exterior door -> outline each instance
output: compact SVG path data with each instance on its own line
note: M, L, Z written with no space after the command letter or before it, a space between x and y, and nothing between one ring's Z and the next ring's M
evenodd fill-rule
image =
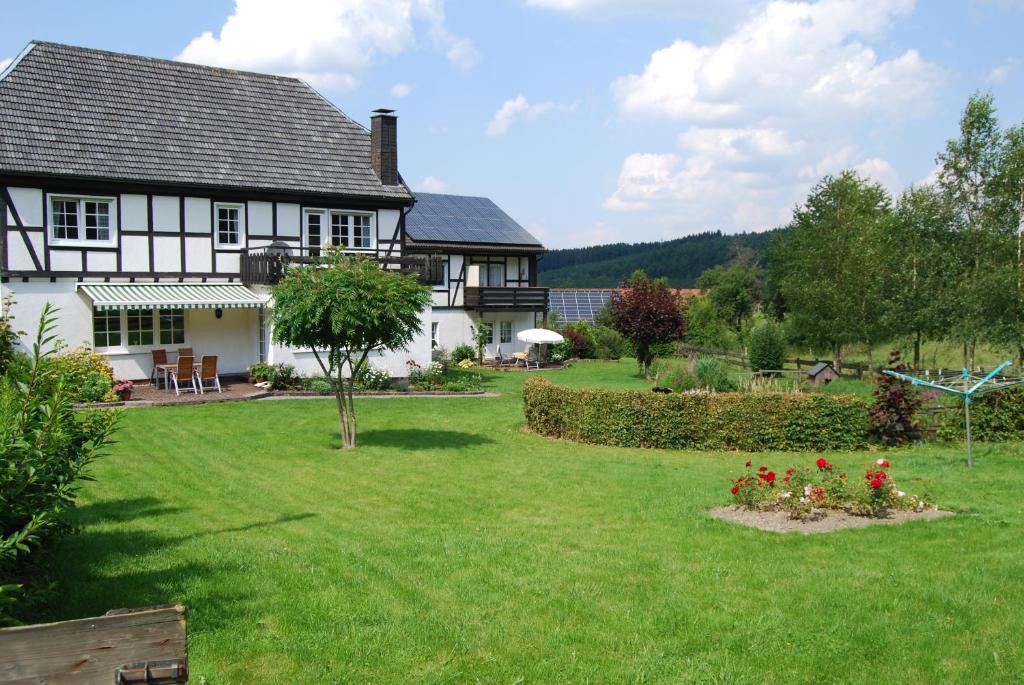
M505 287L505 265L502 263L490 263L486 265L487 272L486 285L489 287Z

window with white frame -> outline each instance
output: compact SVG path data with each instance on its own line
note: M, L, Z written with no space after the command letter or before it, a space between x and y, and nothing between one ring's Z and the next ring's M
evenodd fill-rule
M375 245L372 227L372 215L339 210L315 209L305 209L304 236L305 245L313 255L319 254L319 248L329 245L335 247L354 250L373 249Z
M241 205L235 204L215 203L216 231L216 242L218 246L224 246L228 247L239 246L241 242L242 220Z
M126 337L128 346L134 346L153 345L154 341L154 314L152 310L127 310L126 315Z
M161 345L179 345L185 343L185 318L183 309L159 309L159 339Z
M513 329L511 321L501 321L499 327L499 334L500 332L499 340L501 344L505 344L512 343L512 337Z
M110 245L115 242L114 229L116 225L116 201L112 198L80 196L60 196L50 195L48 204L49 214L50 237L52 244L99 244Z
M307 210L305 214L305 228L304 233L305 245L309 250L309 255L314 256L319 255L322 242L322 234L324 218L324 212L319 210Z
M95 310L93 314L93 344L95 349L121 347L121 313L117 310Z
M350 216L336 212L331 212L330 244L335 247L347 248L349 245L349 222Z
M439 347L439 322L431 322L431 341L432 349Z
M352 247L360 249L370 249L374 247L371 230L371 223L369 215L352 215Z

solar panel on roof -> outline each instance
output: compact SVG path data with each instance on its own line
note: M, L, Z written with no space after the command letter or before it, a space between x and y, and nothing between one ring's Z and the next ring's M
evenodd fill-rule
M426 193L416 193L416 205L406 217L406 231L413 240L422 241L482 243L540 246L540 242L490 200L486 198Z
M608 290L570 289L550 289L549 294L549 312L557 311L559 319L562 323L574 323L581 320L594 325L596 316L610 301L612 291Z

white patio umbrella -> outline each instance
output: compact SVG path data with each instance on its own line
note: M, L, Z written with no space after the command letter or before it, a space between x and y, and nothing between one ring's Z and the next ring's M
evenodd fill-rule
M550 330L534 328L522 331L517 335L517 339L523 342L534 344L554 344L563 342L565 338L556 332Z

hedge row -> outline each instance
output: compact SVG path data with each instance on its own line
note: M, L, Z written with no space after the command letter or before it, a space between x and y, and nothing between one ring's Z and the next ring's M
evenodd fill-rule
M862 447L867 441L867 403L861 398L841 395L764 393L670 394L556 386L542 377L533 377L524 384L525 413L528 426L539 434L582 442L629 447L680 449L759 451L766 450L847 450Z
M974 400L971 406L971 417L972 439L976 441L997 442L1001 441L1024 440L1024 389L1015 388L984 395ZM940 418L940 424L937 436L940 440L951 441L962 441L965 437L965 431L963 407L961 403L956 410L944 411Z

